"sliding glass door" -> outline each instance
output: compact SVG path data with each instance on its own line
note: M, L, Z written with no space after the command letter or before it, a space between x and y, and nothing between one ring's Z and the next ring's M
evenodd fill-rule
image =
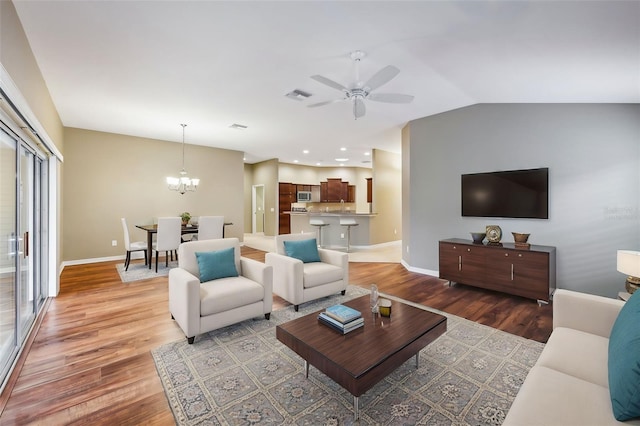
M0 248L0 370L2 380L6 375L16 351L16 308L17 300L16 291L17 287L16 264L17 238L16 225L17 221L16 214L16 181L17 165L16 160L17 142L5 132L0 130Z
M24 342L47 295L47 267L48 249L47 245L48 203L47 190L48 186L47 159L43 154L5 127L0 125L0 206L1 211L0 228L0 382L4 383L21 346Z

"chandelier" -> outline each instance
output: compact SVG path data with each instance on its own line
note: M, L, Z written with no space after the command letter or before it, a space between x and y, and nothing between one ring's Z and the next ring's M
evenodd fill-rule
M178 191L181 195L189 191L195 191L199 183L199 179L195 178L190 178L188 177L184 167L184 162L185 154L184 156L185 144L185 130L186 124L181 124L183 129L182 146L182 168L179 178L175 177L167 177L166 180L169 189L171 190Z

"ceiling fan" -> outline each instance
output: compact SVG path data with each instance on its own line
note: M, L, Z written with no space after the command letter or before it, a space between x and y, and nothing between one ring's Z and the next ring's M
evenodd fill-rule
M394 66L389 65L381 69L366 82L360 81L359 70L359 64L361 60L365 55L365 52L357 50L351 53L350 56L355 63L356 78L354 83L348 88L328 78L318 75L311 76L311 78L323 84L343 92L344 98L332 100L309 105L307 107L317 107L333 103L349 100L353 101L353 113L356 120L366 114L365 100L390 103L409 103L415 98L411 95L392 93L371 93L371 92L392 80L401 71Z

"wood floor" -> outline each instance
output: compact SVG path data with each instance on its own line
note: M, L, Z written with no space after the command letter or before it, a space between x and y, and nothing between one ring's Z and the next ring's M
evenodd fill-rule
M0 417L0 425L42 424L47 426L80 424L141 425L174 425L174 420L149 351L163 344L185 337L172 320L168 311L167 277L162 277L125 284L121 282L115 266L117 262L102 263L67 267L62 271L60 296L50 300L47 312L27 355L22 357L23 365L19 374L13 377L14 389L6 389L0 400L6 403ZM521 336L543 342L549 338L552 322L552 309L550 305L541 307L534 301L459 285L448 287L435 278L409 272L398 264L368 263L350 263L350 283L367 288L375 282L381 292L426 305ZM264 252L243 247L242 254L264 262ZM274 309L285 307L289 304L274 295Z

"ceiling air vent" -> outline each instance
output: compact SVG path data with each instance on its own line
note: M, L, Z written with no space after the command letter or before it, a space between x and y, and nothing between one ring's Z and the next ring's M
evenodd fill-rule
M236 123L235 123L228 127L235 129L239 129L242 130L247 129L248 126Z
M313 95L311 95L311 94L298 89L296 89L284 95L287 97L294 100L301 101L306 99Z

